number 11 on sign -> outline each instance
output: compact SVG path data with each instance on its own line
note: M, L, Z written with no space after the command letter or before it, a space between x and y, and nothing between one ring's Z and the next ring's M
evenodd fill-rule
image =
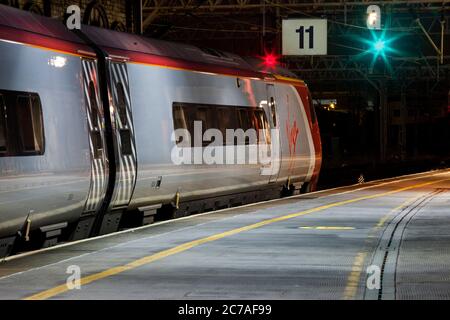
M294 31L296 31L296 33L299 33L299 47L300 49L304 49L304 43L305 33L308 33L309 39L309 49L313 49L314 47L314 26L310 26L306 31L304 26L302 26Z

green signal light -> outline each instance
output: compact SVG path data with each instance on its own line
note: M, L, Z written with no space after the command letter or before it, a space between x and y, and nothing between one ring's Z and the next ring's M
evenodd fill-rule
M388 54L394 54L398 51L393 47L394 41L398 40L399 36L386 35L386 31L378 32L371 30L369 39L365 38L357 38L357 41L359 41L366 45L363 54L371 54L376 57L380 56L385 56Z
M361 51L355 57L355 59L361 59L368 58L369 66L369 72L372 72L377 62L383 62L387 69L392 73L392 68L389 61L389 59L404 55L397 47L401 44L399 40L407 34L403 32L391 32L387 33L387 29L383 29L381 30L369 30L370 32L368 36L360 35L354 35L350 38L358 45L355 49Z
M389 55L398 53L398 51L393 47L393 43L398 39L398 36L387 36L385 29L381 32L377 32L371 29L371 39L366 39L362 41L367 44L368 48L367 47L365 54L372 54L372 59L370 65L371 71L375 65L376 61L377 61L381 58L384 62L387 68L390 69L391 67L388 60Z
M368 51L372 53L376 56L380 55L384 55L387 53L391 53L395 51L390 45L391 43L394 39L385 37L384 34L378 36L374 34L371 35L373 36L372 40L367 40L367 44L369 45Z
M385 41L384 41L380 39L376 41L373 46L375 50L379 52L384 50L385 48Z

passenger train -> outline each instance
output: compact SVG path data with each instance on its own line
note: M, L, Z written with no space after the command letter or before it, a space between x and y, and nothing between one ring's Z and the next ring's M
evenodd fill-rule
M321 163L321 146L318 123L307 86L287 70L278 67L268 71L257 62L230 53L183 44L169 42L83 25L81 30L69 31L61 21L0 5L0 257L28 250L113 232L121 229L150 223L155 219L165 219L279 197L283 195L315 190ZM174 164L172 153L180 147L172 132L177 129L191 130L193 121L200 121L206 127L220 130L257 128L266 130L262 138L272 151L278 146L280 157L269 159L269 163L217 164L193 163ZM221 147L227 150L243 147L249 152L252 144L247 141L241 145L234 140ZM185 144L184 149L199 148Z

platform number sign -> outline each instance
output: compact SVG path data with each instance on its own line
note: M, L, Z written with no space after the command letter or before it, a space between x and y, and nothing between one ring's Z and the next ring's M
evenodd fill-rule
M282 51L283 55L327 55L327 19L288 19L282 21Z

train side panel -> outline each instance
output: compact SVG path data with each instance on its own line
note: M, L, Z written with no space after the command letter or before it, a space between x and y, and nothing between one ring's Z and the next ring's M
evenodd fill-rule
M258 106L259 102L266 99L265 86L261 81L249 80L242 80L237 86L237 78L233 77L136 64L129 64L130 87L133 104L133 116L135 124L137 153L138 159L138 176L131 207L138 207L154 202L167 202L173 200L175 193L179 192L182 199L217 195L235 192L249 188L268 185L268 176L261 176L261 168L260 164L250 165L175 165L171 159L171 153L176 143L170 139L174 129L173 116L173 103L178 102L232 106L254 107Z
M44 140L42 154L30 154L14 155L8 154L7 149L0 157L0 238L15 235L20 230L23 234L28 230L33 231L44 226L75 221L80 216L85 204L90 184L90 158L88 140L85 102L81 87L81 65L79 57L0 40L0 90L30 93L39 97L41 106L43 136ZM19 112L19 105L10 104L4 107L11 115ZM6 140L17 135L10 127L6 129ZM17 122L24 126L28 122ZM24 132L31 129L23 128Z

